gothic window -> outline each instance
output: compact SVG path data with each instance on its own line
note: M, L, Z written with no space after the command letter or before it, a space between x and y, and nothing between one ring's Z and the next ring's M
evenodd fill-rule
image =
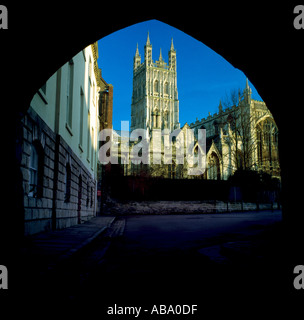
M169 94L169 87L168 82L166 82L164 88L164 92L165 94Z
M167 107L166 107L164 111L164 127L167 128L168 128L169 118L169 113Z
M198 151L198 146L196 146L196 148L194 150L194 155L197 156L198 156L199 150Z
M159 128L160 126L160 116L158 107L157 106L154 108L153 117L153 127L155 128Z
M159 84L158 80L155 80L154 85L154 92L157 93L159 92Z
M274 164L274 161L278 161L278 154L277 150L278 146L278 130L274 122L270 119L266 119L258 124L256 128L257 138L257 144L258 158L259 164L264 166L268 164L271 166Z
M272 142L274 146L274 147L278 147L278 130L276 126L274 126L272 133Z
M265 143L267 146L271 145L271 126L269 122L269 121L266 120L264 123L264 139Z
M208 178L212 180L219 180L220 178L220 163L217 155L213 152L209 158L208 173Z
M259 126L258 124L256 133L257 135L257 146L258 160L259 164L262 164L263 150L262 146L263 144L262 133L262 129L260 125Z

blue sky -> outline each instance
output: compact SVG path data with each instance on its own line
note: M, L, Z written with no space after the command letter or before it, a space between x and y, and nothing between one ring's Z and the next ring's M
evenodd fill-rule
M187 122L189 124L194 121L208 116L208 112L214 113L218 111L219 100L225 97L231 90L245 87L246 77L243 72L235 68L223 58L204 44L181 31L157 20L150 20L122 29L103 38L98 41L99 56L98 64L102 71L103 78L114 86L113 109L113 128L120 131L120 121L130 121L133 71L133 60L137 42L142 63L144 59L144 48L147 38L148 30L152 47L152 57L154 61L158 60L161 47L163 59L168 63L168 52L170 48L172 37L177 56L177 84L179 99L179 111L181 128ZM252 99L263 100L248 79L253 92Z

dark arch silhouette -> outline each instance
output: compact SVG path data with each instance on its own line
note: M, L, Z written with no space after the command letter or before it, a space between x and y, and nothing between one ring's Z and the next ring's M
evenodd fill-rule
M119 5L119 9L109 4L99 3L84 5L62 6L55 3L46 7L42 4L19 2L9 6L9 32L1 38L3 61L10 67L8 73L1 77L2 92L15 93L15 102L7 94L6 106L12 110L16 118L16 132L9 140L12 145L17 141L17 160L13 172L17 171L16 182L9 189L14 197L17 209L22 211L22 188L18 166L18 139L20 135L19 118L27 109L34 94L55 71L84 47L105 36L133 24L148 20L155 19L168 24L186 33L205 44L223 57L235 67L243 71L253 84L263 98L276 120L281 137L287 136L291 128L294 132L293 136L300 136L300 130L288 124L293 116L284 108L297 107L303 104L298 93L302 91L302 82L298 81L296 73L303 75L302 51L301 47L303 32L295 31L293 27L293 4L261 6L257 3L251 3L249 7L235 3L204 3L201 9L195 5L185 4L172 11L172 1L167 9L164 3L162 10L155 9L133 8L131 3ZM288 150L298 149L297 141L283 138L279 140L280 155L285 199L283 214L286 220L300 221L296 199L302 195L290 174L292 166L288 157ZM299 180L304 179L303 172L296 174Z
M91 6L81 6L72 8L58 7L49 8L47 13L41 8L32 8L36 12L35 19L27 21L27 25L36 29L39 25L40 35L37 30L36 37L27 38L29 52L22 52L22 56L26 56L26 63L22 65L22 74L32 74L30 89L23 92L28 102L34 94L55 71L84 47L97 40L114 32L133 24L152 19L158 20L168 24L186 33L205 44L222 56L235 67L241 69L249 78L271 109L264 83L270 83L272 65L268 64L269 74L265 73L265 69L261 61L272 61L273 57L270 52L274 51L278 47L276 43L278 37L265 35L265 29L269 28L269 17L278 14L264 7L262 11L258 5L251 4L250 11L233 4L221 4L221 8L215 5L209 4L198 10L192 8L184 7L173 12L164 10L160 12L152 9L137 11L132 8L129 14L118 14L116 10L105 9L103 5L95 4ZM258 19L258 23L249 23L250 19ZM256 48L253 53L251 47L256 42ZM257 49L263 46L263 50ZM28 108L25 104L22 108ZM32 54L39 51L39 54ZM162 12L172 12L167 14Z

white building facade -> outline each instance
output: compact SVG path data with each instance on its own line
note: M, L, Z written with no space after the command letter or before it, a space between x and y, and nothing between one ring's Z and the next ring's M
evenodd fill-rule
M23 119L23 129L22 160L21 168L23 175L24 207L24 234L31 234L47 230L67 227L87 220L96 215L96 197L98 146L97 140L99 129L98 109L99 99L100 71L97 66L98 48L96 42L81 51L52 75L41 89L34 95L29 108Z

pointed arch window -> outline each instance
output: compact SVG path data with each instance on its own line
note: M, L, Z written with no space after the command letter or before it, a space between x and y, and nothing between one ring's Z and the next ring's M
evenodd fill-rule
M153 115L153 127L156 128L160 128L161 125L160 116L159 110L157 106L154 109L154 111L152 115Z
M168 82L165 82L164 89L164 93L168 95L169 93L169 86Z
M154 82L154 92L157 93L159 92L159 82L160 81L156 80Z
M215 152L212 152L212 153L209 158L208 169L208 179L215 180L219 180L221 179L220 166L219 158Z
M257 138L258 161L260 167L264 167L268 165L272 166L274 165L278 165L278 129L274 122L268 118L258 123L256 128Z

